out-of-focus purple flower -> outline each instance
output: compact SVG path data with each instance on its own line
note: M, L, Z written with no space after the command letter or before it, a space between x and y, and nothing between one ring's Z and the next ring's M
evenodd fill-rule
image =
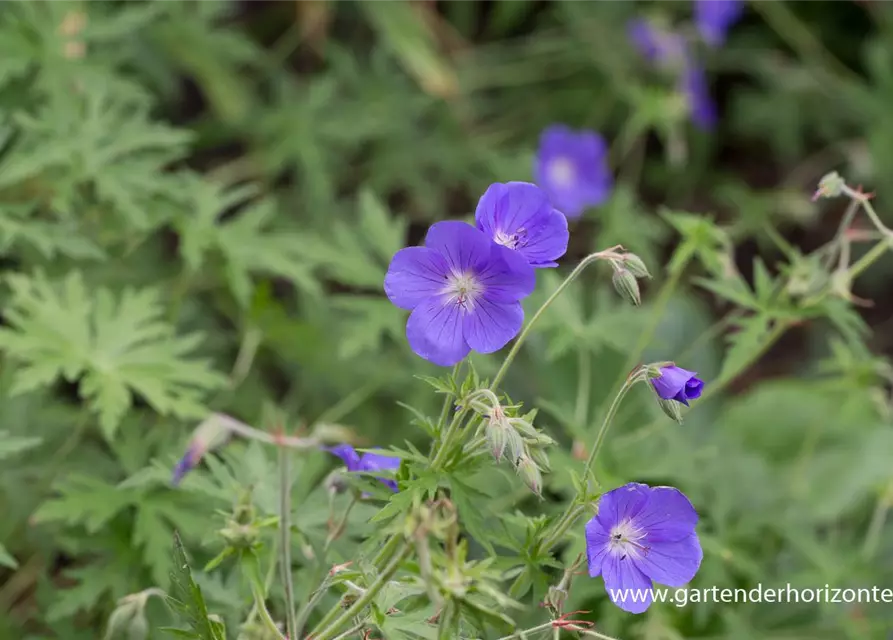
M179 485L185 475L198 464L205 452L197 442L191 442L185 454L177 463L172 473L171 484L175 487Z
M661 376L650 380L659 397L665 400L674 400L688 406L688 401L696 399L701 395L704 383L697 377L697 373L673 365L661 368Z
M331 447L327 447L326 450L342 459L350 472L359 471L371 472L385 470L397 470L400 465L400 458L368 452L361 455L351 446L346 444L342 444ZM395 492L399 491L395 480L384 477L378 477L379 481L386 485Z
M628 32L630 40L643 56L658 67L668 69L677 75L677 90L685 99L689 114L694 124L703 130L710 130L715 126L717 119L716 108L709 91L709 84L703 67L694 59L685 40L680 34L664 31L641 19L630 21Z
M604 139L596 132L587 130L575 131L563 125L556 124L548 127L542 132L534 168L535 182L548 196L553 206L570 218L578 218L587 207L597 206L607 199L614 183L607 160L608 149Z
M197 465L206 453L223 445L229 438L230 432L226 424L214 414L201 423L194 431L184 456L177 462L172 473L171 482L172 486L178 486L185 475Z
M491 353L500 349L517 335L523 322L523 310L519 301L531 293L535 285L535 270L521 254L494 242L478 229L460 221L444 221L432 225L427 234L424 247L410 247L398 251L393 258L384 281L384 289L390 301L398 307L412 311L407 322L407 340L416 354L440 366L451 366L466 357L472 349L482 353Z
M652 603L650 590L655 582L673 587L679 587L689 582L698 571L703 554L695 529L699 517L688 498L677 489L670 487L651 487L638 483L630 483L601 495L598 505L598 513L586 524L585 533L589 573L593 578L602 574L610 600L623 610L633 613L643 613Z
M714 47L720 46L725 42L728 31L732 25L740 19L744 10L744 2L740 0L695 0L694 5L696 25L702 37L707 44Z
M646 20L642 19L634 19L628 23L627 30L628 37L637 50L647 59L654 64L663 66L682 65L688 57L688 47L684 37L679 34L656 27Z
M691 118L695 125L704 130L710 130L716 125L717 119L716 107L709 92L707 77L704 69L693 62L689 62L683 72L680 79L680 92L685 96Z
M534 184L523 182L493 183L479 200L475 214L476 226L497 243L518 252L532 267L557 267L556 260L566 253L569 235L566 217L552 206L547 194Z

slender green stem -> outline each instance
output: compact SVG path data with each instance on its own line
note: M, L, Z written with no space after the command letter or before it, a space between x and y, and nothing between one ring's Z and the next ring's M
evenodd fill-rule
M869 217L878 230L887 236L893 239L893 230L889 229L882 221L874 209L870 202L870 196L855 190L844 184L841 190L843 194L860 204L862 208Z
M355 625L343 633L337 636L332 640L346 640L356 633L362 630L365 625L364 623L360 623Z
M450 451L453 438L463 420L468 413L468 407L463 407L460 411L456 412L450 424L442 436L440 446L431 462L430 466L432 470L439 470L444 463Z
M535 313L518 336L489 387L491 391L496 390L506 374L510 366L530 332L533 326L546 310L558 297L583 271L588 265L598 260L615 254L610 250L590 254L585 257L556 289Z
M273 619L266 606L264 594L259 589L259 585L252 585L252 592L255 605L262 621L270 633L280 640L284 640L285 637Z
M285 447L279 447L280 487L280 514L279 524L280 536L280 571L285 593L286 630L288 638L297 638L297 628L294 605L294 593L291 556L291 527L290 523L291 505L291 493L292 479L290 465L290 450Z
M311 635L316 640L332 640L339 628L356 616L360 614L363 610L378 594L396 572L400 564L409 552L410 547L401 539L402 546L396 553L389 564L383 569L376 579L368 588L351 606L332 622L325 626L321 622Z
M332 543L340 534L343 531L353 507L357 504L357 500L355 496L352 496L341 517L327 537L323 547L323 553L327 552Z
M852 280L859 276L875 262L893 248L893 242L886 238L877 243L856 262L849 268L849 276Z
M578 352L578 382L574 418L574 422L575 428L582 432L585 430L588 414L590 402L591 380L591 363L592 357L590 352L585 348L581 347Z
M571 502L571 508L567 509L551 533L541 544L541 548L544 552L550 550L564 535L577 519L585 510L584 506Z
M866 533L862 549L862 557L867 560L873 557L878 547L883 529L890 509L893 504L893 481L890 481L878 500Z
M272 585L274 576L279 563L278 561L280 538L276 537L273 541L272 553L271 555L272 559L264 581L264 592L268 594ZM258 614L258 608L255 601L246 619L245 625L249 625L253 623Z
M300 609L296 617L295 624L297 631L296 637L302 637L303 632L310 615L317 605L327 592L329 585L329 580L324 580L322 584L316 589L306 603Z
M640 378L636 375L631 375L627 379L610 406L602 424L597 434L591 451L584 467L583 477L587 479L591 472L595 461L605 440L608 431L623 399L635 383L639 382Z
M612 422L622 401L634 384L641 379L637 374L629 376L614 399L605 416L585 465L583 475L584 481L588 481L593 466ZM541 549L549 549L556 544L576 520L583 511L583 507L573 500L568 506L549 536L542 541Z
M641 334L634 348L627 359L623 371L627 372L640 363L641 356L650 343L662 319L667 306L677 288L685 268L690 258L685 258L679 264L674 266L667 280L663 283L650 312L649 323Z

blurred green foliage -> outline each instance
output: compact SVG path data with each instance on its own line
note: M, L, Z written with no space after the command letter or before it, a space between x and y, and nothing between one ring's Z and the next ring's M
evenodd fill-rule
M542 503L503 467L479 466L455 472L451 495L478 560L493 543L504 553L495 568L516 568L533 515L555 515L572 493L573 449L590 443L617 380L640 360L674 359L724 388L673 426L642 396L623 407L597 471L605 489L631 480L679 486L698 508L705 560L693 586L893 587L893 538L884 518L893 500L889 349L891 261L882 259L857 282L857 293L878 303L861 315L838 296L807 304L783 285L812 264L806 254L835 237L844 201L809 201L820 177L832 169L877 191L881 217L893 192L893 11L885 2L753 2L725 48L701 52L722 114L716 132L694 131L677 108L673 84L654 74L626 42L625 21L647 14L688 26L689 2L34 2L0 4L0 310L0 638L101 638L119 599L155 588L167 591L181 611L204 607L224 621L230 637L262 638L251 590L272 587L272 613L281 619L281 585L263 575L275 556L275 527L261 528L262 547L208 571L201 568L224 548L219 531L247 494L260 521L278 513L279 482L273 448L237 440L207 458L176 490L168 483L196 425L213 410L268 430L334 424L349 428L360 446L427 442L401 403L436 417L441 400L417 376L441 373L409 351L403 335L405 316L382 296L381 281L393 252L417 241L432 220L466 217L490 182L529 179L538 133L553 121L598 130L609 140L617 184L610 201L574 224L566 263L618 243L642 257L655 275L638 310L617 299L602 272L588 272L546 314L504 384L513 397L540 408L538 424L556 439ZM893 622L885 605L805 604L654 605L644 616L629 616L608 603L602 583L584 576L575 578L566 610L590 609L600 631L623 638L883 638ZM376 500L360 502L346 517L346 534L328 542L331 519L344 511L344 496L331 501L322 482L336 463L321 451L293 457L294 595L306 601L331 564L353 560L379 534ZM511 616L525 626L542 622L545 590L584 546L581 531L549 561L528 558L531 590ZM432 637L426 614L413 611L379 621L388 638ZM121 605L145 607L150 638L174 623L169 610L147 595ZM544 273L528 314L559 284L559 273ZM128 608L111 631L140 634L142 622ZM170 559L175 529L190 553L190 569ZM380 612L419 595L402 591L382 595ZM493 376L498 355L473 358L480 375ZM222 625L198 621L200 637L217 637Z

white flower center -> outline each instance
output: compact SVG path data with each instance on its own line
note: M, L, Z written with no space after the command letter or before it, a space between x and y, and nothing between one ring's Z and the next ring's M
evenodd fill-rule
M442 292L449 297L449 302L462 307L466 310L470 310L474 307L475 301L484 293L484 286L480 283L475 274L470 272L460 273L453 272L447 278L447 283Z
M517 249L526 246L528 242L527 231L523 227L512 233L501 230L496 231L493 238L496 243L505 246L510 249Z
M615 555L621 555L621 560L631 557L638 557L647 555L649 548L642 543L647 534L645 531L635 526L631 520L627 520L616 525L610 531L609 552Z
M577 175L576 167L571 160L563 156L559 156L550 162L548 170L549 176L552 182L561 187L566 187L570 186L576 181Z

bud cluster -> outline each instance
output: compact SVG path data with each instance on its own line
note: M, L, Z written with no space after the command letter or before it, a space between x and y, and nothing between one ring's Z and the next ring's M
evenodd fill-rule
M495 395L490 390L481 390L472 394L470 407L483 418L482 426L487 447L498 463L505 458L512 464L524 483L539 496L542 490L542 472L551 470L545 448L555 443L552 439L533 426L536 410L518 416L519 405L503 406Z
M641 295L637 279L652 277L643 261L637 255L630 253L618 253L610 261L614 271L612 278L612 282L616 291L628 301L637 306L641 305Z

